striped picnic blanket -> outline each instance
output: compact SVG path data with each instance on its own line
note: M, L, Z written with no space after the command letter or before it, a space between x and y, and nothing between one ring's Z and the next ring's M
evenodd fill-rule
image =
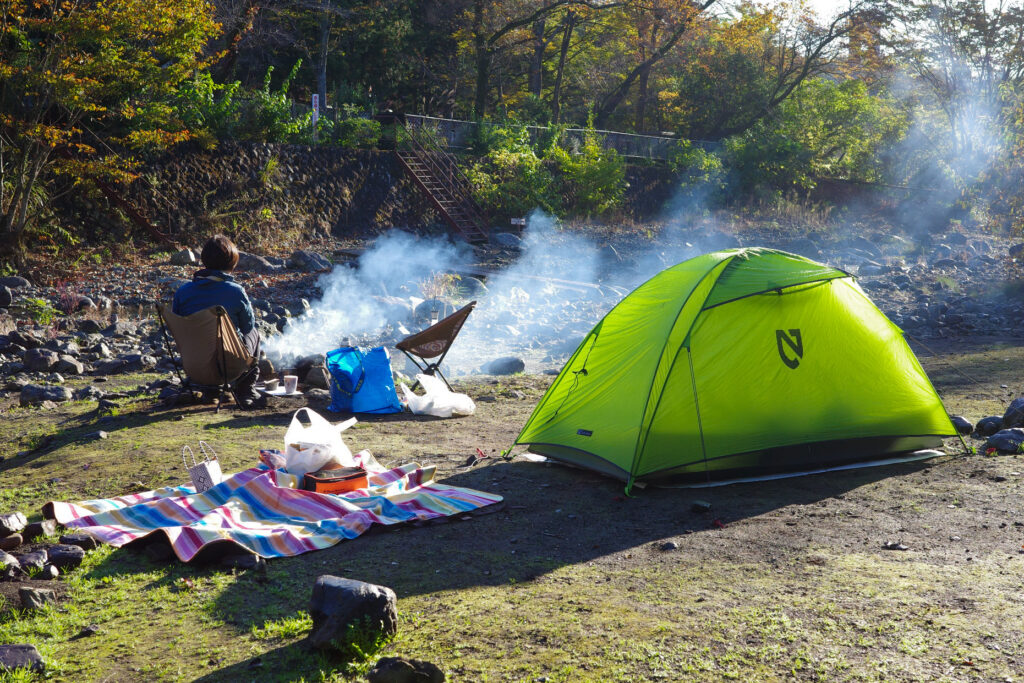
M76 503L51 502L53 516L60 524L91 534L96 539L118 547L156 532L164 532L181 561L190 561L205 545L217 541L231 541L266 558L291 556L332 546L343 540L355 538L375 523L385 525L451 516L500 502L502 496L433 482L433 467L425 470L415 463L385 470L366 450L355 457L368 472L369 487L341 495L315 493L298 488L299 478L263 465L226 476L221 483L199 495L192 486L170 487L116 498L92 500Z

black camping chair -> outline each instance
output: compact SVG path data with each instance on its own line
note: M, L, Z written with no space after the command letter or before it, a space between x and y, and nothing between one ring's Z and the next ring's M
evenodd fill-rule
M395 345L426 375L438 375L451 391L451 386L440 370L440 366L445 356L477 302L472 300L469 304L427 328L402 340Z

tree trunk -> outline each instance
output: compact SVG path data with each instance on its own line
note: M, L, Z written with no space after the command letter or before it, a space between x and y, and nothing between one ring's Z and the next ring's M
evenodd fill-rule
M528 85L529 92L539 99L542 93L542 77L543 59L547 44L547 42L544 38L544 34L546 23L546 19L540 19L533 24L533 48L531 56L529 68Z
M317 68L317 90L319 97L319 105L322 113L326 111L326 99L327 81L326 74L329 49L329 42L331 19L329 0L325 0L319 22L319 50Z
M491 56L490 48L486 45L486 38L483 25L484 0L474 0L473 30L476 66L476 78L473 117L476 120L482 120L486 112L487 94Z
M570 43L576 20L576 14L570 9L566 14L563 24L565 27L560 49L559 59L552 96L552 119L555 124L560 123L560 99L561 87L565 64Z
M227 37L227 48L218 69L220 82L227 82L233 77L238 56L240 42L243 36L252 29L255 17L259 9L255 4L256 0L245 0L243 7L243 14Z

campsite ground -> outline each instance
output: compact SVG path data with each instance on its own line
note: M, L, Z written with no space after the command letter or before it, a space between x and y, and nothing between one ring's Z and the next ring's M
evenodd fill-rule
M381 653L434 661L455 681L820 680L1014 680L1024 668L1024 505L1024 456L949 455L923 462L700 490L649 489L626 499L619 483L585 471L491 457L471 468L462 465L477 447L494 457L511 443L551 377L520 375L459 382L479 405L474 417L446 420L410 416L368 417L347 438L351 446L371 449L382 463L434 463L445 482L501 493L506 501L499 511L445 524L385 529L320 552L270 561L267 573L151 561L144 553L100 548L69 578L59 607L34 615L12 611L8 589L0 616L0 642L34 642L50 664L52 679L71 681L204 680L343 680L361 670L311 653L303 646L310 589L317 575L329 573L391 586L399 596L400 631ZM68 403L50 411L4 405L0 441L28 454L0 460L0 511L18 509L36 517L47 499L75 500L181 483L186 475L174 458L179 446L202 438L215 445L228 472L255 464L257 447L278 446L293 404L285 399L257 413L215 412L206 407L157 408L151 399L125 399L102 423L90 403ZM975 419L1003 412L1005 401L1024 384L1024 341L988 339L983 343L937 342L917 351L950 411ZM110 381L132 387L148 377L127 376ZM707 514L690 510L696 499L712 504ZM892 540L909 547L903 551L882 548Z

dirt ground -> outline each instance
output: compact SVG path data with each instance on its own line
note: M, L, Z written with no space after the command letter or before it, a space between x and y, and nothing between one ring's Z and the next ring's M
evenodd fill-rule
M38 616L12 611L10 590L0 622L0 642L33 642L49 661L51 678L70 681L203 680L346 680L366 670L310 653L302 643L309 592L318 574L330 573L391 586L399 596L400 634L380 653L434 661L455 681L830 680L1016 680L1024 669L1024 509L1024 456L964 455L958 441L949 442L946 456L912 463L705 489L646 489L626 498L620 483L586 471L502 458L552 377L519 375L456 383L478 402L475 416L447 420L410 416L365 416L346 439L352 449L369 448L384 465L412 461L436 465L444 482L500 493L506 502L492 513L442 524L379 529L324 551L270 561L266 575L203 565L158 562L132 550L95 550L82 568L68 577L60 608ZM5 457L0 463L0 511L19 509L36 518L45 500L105 497L184 481L179 446L202 438L215 445L227 472L254 465L258 447L278 447L297 400L284 398L253 414L198 406L158 409L150 399L124 400L116 415L99 417L86 402L46 411L5 405L0 427ZM950 411L975 419L999 413L1024 385L1024 341L989 340L980 345L946 342L915 348ZM478 447L489 457L472 467L464 465ZM694 512L696 500L711 504L708 512ZM80 636L87 625L98 626L96 636ZM125 377L125 387L148 378Z

